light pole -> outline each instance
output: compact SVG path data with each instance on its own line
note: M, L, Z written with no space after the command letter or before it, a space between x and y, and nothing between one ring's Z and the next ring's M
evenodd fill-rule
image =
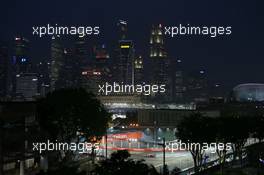
M162 143L163 149L163 175L165 175L165 137L163 137L163 145Z
M156 134L157 136L156 127L156 123L158 122L154 121L154 127L153 132L154 146L156 146L157 141L156 137L157 138Z
M165 148L166 148L165 137L163 137L162 141L163 139L163 142L158 144L159 146L160 144L163 148L163 175L165 175L166 171L166 167L165 169L166 165L165 152L166 151Z

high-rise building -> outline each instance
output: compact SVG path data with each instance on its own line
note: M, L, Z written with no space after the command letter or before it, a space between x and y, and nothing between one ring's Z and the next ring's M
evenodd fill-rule
M107 51L105 44L99 44L94 46L93 45L92 54L92 61L86 69L82 71L83 80L84 79L86 79L87 85L89 89L88 90L93 92L94 94L98 94L99 86L99 85L104 84L107 82L110 82L112 77L112 73L110 69L109 60L110 62L110 56L108 52Z
M142 84L144 82L143 71L144 66L143 63L143 59L141 55L140 55L136 57L135 56L134 63L134 76L135 84Z
M157 25L153 25L152 27L150 39L150 56L151 72L151 78L150 82L153 84L162 85L166 85L166 93L171 93L171 90L169 74L169 62L165 48L163 29L163 28L161 24ZM158 99L162 99L162 96L167 98L172 96L168 96L162 95L157 93L156 95Z
M118 79L118 83L130 84L134 84L134 67L133 69L134 63L133 65L135 51L134 49L134 45L132 40L120 40L119 43L119 47L118 52L119 50L117 66L118 70L117 79Z
M68 88L76 88L80 87L80 69L79 65L80 65L78 61L76 61L76 58L74 54L74 49L70 48L65 48L64 51L64 58L65 62L63 67L62 72L63 77L61 79L63 86L63 87Z
M22 74L17 74L16 79L17 84L16 89L16 96L19 97L24 100L33 100L34 98L34 97L38 96L38 78L37 74L33 73L24 73Z
M8 71L9 73L8 69L9 65L8 51L7 47L3 46L0 46L0 98L6 96L8 91Z
M49 59L44 59L44 60L38 63L37 63L36 67L37 69L36 71L38 75L38 90L41 96L45 96L49 91L50 93L50 78L49 76L50 72L51 64Z
M200 70L198 71L194 71L189 74L187 81L187 89L188 93L186 93L188 97L189 100L195 102L204 102L208 101L208 87L207 72L204 70Z
M167 52L165 50L164 40L163 29L161 24L157 25L159 26L153 25L152 27L150 39L150 58L167 58Z
M24 37L18 36L20 37L15 37L14 42L14 51L11 64L12 64L12 81L14 94L15 98L21 98L24 100L33 100L34 97L38 95L38 78L37 74L34 70L32 64L32 60L29 53L30 51L29 40L28 40Z
M18 36L14 38L13 43L13 48L11 64L11 89L12 93L16 94L16 85L17 87L16 77L22 75L20 74L29 73L31 70L31 60L29 54L29 40L21 36Z
M99 44L101 45L94 46L93 51L95 58L94 57L95 63L96 64L94 64L97 70L99 70L102 74L102 78L100 83L110 82L112 77L112 73L110 67L110 54L108 52L105 44Z
M62 48L60 37L58 36L54 36L52 37L51 46L51 61L50 76L50 80L51 90L54 90L62 87L62 86L59 81L62 75L61 74L62 69L64 65L63 50L63 46Z
M15 74L27 73L31 71L32 67L32 60L30 59L29 52L29 40L23 37L15 37L14 42L14 54L12 59L12 63L14 70Z
M89 90L89 81L88 77L84 76L83 77L83 72L85 72L90 69L91 63L92 61L91 56L87 55L89 54L86 39L85 37L78 37L75 42L75 45L74 58L78 64L74 65L76 66L76 71L79 71L79 75L78 79L76 76L79 86L88 90Z
M174 67L171 69L172 73L172 79L173 83L172 87L173 101L176 102L183 102L184 100L184 94L186 90L185 83L184 85L184 80L182 64L182 60L180 59L175 59L177 60L173 61L171 65Z
M118 30L118 40L126 40L127 38L127 30L128 32L127 22L124 20L119 20L117 24Z

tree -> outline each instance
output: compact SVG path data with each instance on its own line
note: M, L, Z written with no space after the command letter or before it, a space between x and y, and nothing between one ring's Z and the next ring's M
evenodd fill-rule
M259 143L260 141L261 143L264 138L264 116L259 114L255 114L257 115L252 116L251 122L252 126L251 127L251 132L253 137L258 139L259 141Z
M188 147L188 149L192 155L192 156L194 163L195 172L199 171L202 164L204 151L201 146L205 143L211 142L212 138L209 131L210 131L209 127L210 127L209 123L211 123L211 119L207 117L203 117L200 113L196 113L188 117L187 117L181 122L180 123L177 128L178 130L177 135L180 140L185 143L191 144L193 146Z
M214 132L215 132L216 138L215 136L215 141L217 145L223 144L221 145L223 145L220 150L218 146L216 147L216 151L217 155L218 155L221 172L223 174L224 167L225 165L228 148L227 149L227 144L231 144L231 140L232 141L230 133L232 132L233 128L234 127L232 122L229 122L233 120L229 117L219 117L221 118L216 118L214 122L215 123L214 127L215 129L211 131Z
M62 90L57 90L50 93L44 98L39 100L37 104L37 113L39 121L40 128L45 131L48 139L55 142L61 142L70 144L72 142L78 143L80 137L77 136L77 132L88 142L95 138L99 138L105 134L110 115L105 109L98 99L92 94L87 92L83 89L60 89ZM67 151L65 155L70 155L71 151Z
M158 175L158 174L155 168L144 163L144 160L136 161L130 159L130 155L128 151L124 150L120 151L119 151L112 153L110 159L104 160L97 164L96 167L92 173L92 174L97 175L136 175Z
M231 142L233 143L232 150L233 148L234 157L235 159L238 155L240 161L241 167L242 165L242 159L244 148L246 142L249 137L250 129L249 127L250 119L249 117L231 116L230 116L228 120L227 127L224 128L229 131Z
M176 167L172 170L171 175L179 175L181 173L181 169L177 167Z

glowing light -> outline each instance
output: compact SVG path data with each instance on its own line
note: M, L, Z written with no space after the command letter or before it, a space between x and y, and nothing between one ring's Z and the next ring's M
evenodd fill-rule
M126 25L127 23L127 22L123 20L119 20L120 24Z
M94 75L101 75L101 72L94 71L93 74Z
M28 60L26 58L22 58L21 61L22 62L26 62Z
M131 47L128 45L121 45L122 50L123 49L126 48L126 49Z
M87 75L88 73L89 72L86 71L82 72L82 75Z

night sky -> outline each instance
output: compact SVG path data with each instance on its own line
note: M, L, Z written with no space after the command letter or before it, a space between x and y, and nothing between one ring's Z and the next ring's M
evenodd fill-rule
M182 59L186 70L190 71L198 69L205 69L211 81L219 82L229 87L231 87L239 83L256 82L264 82L264 49L263 45L264 37L264 19L263 2L260 0L220 0L216 1L208 0L194 1L176 0L171 1L165 0L162 1L152 0L145 1L141 0L122 0L109 0L101 1L77 0L73 1L67 0L62 1L48 0L43 1L29 0L2 0L0 8L0 19L1 23L0 32L0 40L9 44L13 36L20 33L31 41L31 51L33 60L40 60L49 57L49 38L39 38L32 35L32 26L51 24L68 25L78 26L79 25L96 25L100 26L100 41L106 43L111 49L116 41L114 37L116 34L115 25L119 19L123 19L128 22L129 38L135 41L136 52L146 57L148 53L150 31L151 25L161 23L165 25L171 25L188 24L201 26L232 26L232 35L216 38L212 38L204 36L182 36L171 38L166 38L166 43L169 57Z

